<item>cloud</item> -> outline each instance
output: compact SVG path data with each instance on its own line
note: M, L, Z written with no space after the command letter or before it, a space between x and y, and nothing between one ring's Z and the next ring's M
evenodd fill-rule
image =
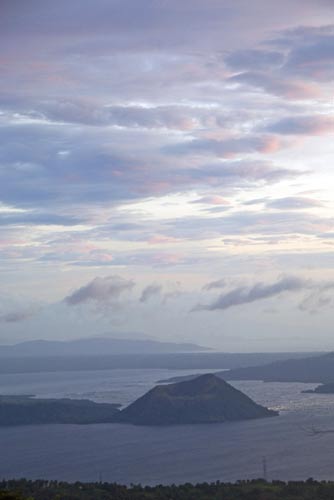
M172 243L177 243L181 240L171 236L167 236L159 234L154 234L150 236L149 236L147 240L147 242L151 245L162 245L160 244L167 245Z
M311 235L332 230L334 221L332 217L318 215L314 213L306 212L299 210L276 210L274 211L264 210L224 212L220 216L204 217L189 217L172 221L166 224L165 231L167 235L171 234L175 237L180 237L194 241L204 239L223 237L234 235L248 235L253 237L258 236ZM198 229L199 227L203 228L199 233Z
M118 276L110 276L102 278L97 277L86 285L76 290L64 299L67 304L71 306L81 304L86 302L107 303L118 299L122 293L129 291L134 287L135 283L131 280L127 280Z
M253 0L252 5L245 2L207 0L204 5L202 0L186 0L181 3L176 0L165 2L153 0L146 0L137 4L130 0L96 0L93 6L90 0L69 3L64 0L58 0L56 7L49 1L31 0L28 7L18 7L16 2L2 0L2 17L0 26L5 36L12 35L18 32L26 38L38 39L47 34L51 39L48 44L57 43L68 47L70 54L83 52L93 55L97 53L108 53L107 49L123 51L137 51L153 47L165 50L174 48L178 50L188 46L198 48L218 48L223 36L233 45L241 39L244 43L253 39L254 32L260 29L257 22L261 11L261 28L265 25L269 29L286 23L287 11L289 24L301 22L307 14L311 15L320 10L319 3L315 6L304 9L304 3L299 0L285 0L278 6L262 0Z
M302 172L289 168L278 166L268 161L260 160L254 161L243 159L245 160L231 160L201 163L197 167L179 168L167 175L167 173L162 173L157 192L166 193L174 191L177 186L179 190L184 190L194 188L201 189L208 189L208 187L215 189L225 189L235 186L239 187L247 185L268 184L278 182L284 179L295 178L304 174ZM149 182L147 186L148 192L153 189Z
M296 100L309 99L319 97L320 91L318 87L312 83L294 79L288 79L283 75L272 75L269 73L252 71L248 71L233 76L229 78L229 82L252 87L265 91L269 93L285 97L289 99Z
M160 294L162 290L162 286L160 285L148 285L142 292L140 298L140 302L142 302L143 303L148 301L155 296L156 296Z
M318 235L316 235L320 238L329 239L329 240L334 239L334 232L330 231L328 232L322 233Z
M210 311L221 310L225 310L232 307L242 305L269 298L279 295L285 292L297 292L309 287L310 285L307 281L297 277L286 276L271 284L267 284L259 282L250 287L241 286L222 294L214 301L210 304L206 305L198 305L192 310L197 311L205 310Z
M305 297L298 306L301 311L306 311L312 314L318 313L322 309L326 307L331 306L333 301L333 297L329 296L325 291L321 290L310 294Z
M2 103L3 108L8 110L8 113L13 112L13 106L20 109L21 120L44 121L48 124L53 123L79 124L98 127L114 126L132 129L165 129L189 131L203 127L209 123L213 124L222 121L224 117L221 112L213 112L205 107L192 107L184 105L138 105L103 105L97 100L78 98L39 99L21 100L17 103L7 102Z
M268 201L266 204L267 207L282 210L301 210L311 208L320 207L323 205L320 201L310 198L298 196L291 196Z
M280 41L284 41L288 45L289 43L291 48L284 66L283 70L291 74L297 74L310 79L327 81L331 80L334 74L334 25L319 27L302 27L290 30L285 32Z
M331 82L334 75L334 26L320 26L316 27L303 26L283 31L276 38L263 40L262 44L277 50L262 49L248 50L239 50L232 52L225 57L225 64L236 73L229 77L229 82L262 90L270 94L278 95L294 100L314 98L321 95L322 91L321 86L325 83Z
M238 155L257 152L265 154L276 152L283 146L277 137L271 136L246 136L242 137L223 140L205 139L197 139L166 148L172 153L189 154L193 153L198 154L212 154L224 158L230 158Z
M227 284L227 283L225 279L221 279L219 280L218 280L210 282L203 286L203 290L210 290L220 288L224 288Z
M42 311L45 305L40 302L28 301L26 297L14 296L9 295L0 297L0 323L7 324L13 324L22 323L31 318L35 316Z
M199 304L190 311L208 311L225 310L236 306L240 306L263 300L277 296L287 292L292 293L307 292L298 306L299 310L313 313L317 312L321 308L331 306L333 299L329 294L334 288L334 281L330 280L324 281L315 281L294 276L290 276L286 275L279 278L276 282L267 284L262 282L258 282L251 286L241 286L233 288L219 295L218 298L209 304ZM210 290L213 288L219 288L220 281L207 284L203 289Z
M332 16L331 1L297 0L270 1L266 0L74 0L31 0L24 2L2 0L0 21L1 43L0 116L0 222L2 237L0 252L4 286L52 299L67 282L78 283L62 304L64 316L79 317L72 306L82 304L84 311L103 305L113 308L129 298L128 289L102 278L91 281L93 268L100 268L103 275L132 270L135 276L147 276L135 300L139 316L145 317L144 309L161 303L167 284L157 300L143 290L147 283L162 283L163 275L182 279L189 288L206 276L215 276L207 301L244 283L233 279L238 272L246 275L262 265L265 271L278 268L291 273L316 264L319 274L330 272L333 255L325 256L324 242L334 230L331 207L310 198L311 171L325 182L321 198L330 200L330 140L321 140L321 150L309 136L331 133L330 111L333 74L333 27L325 26ZM192 317L195 328L184 326L184 331L201 330L196 317ZM229 279L225 288L217 288L222 275ZM180 306L181 299L170 303L171 308ZM148 294L146 306L137 303ZM43 280L55 286L41 286Z
M15 323L23 321L29 318L34 315L35 311L14 311L4 314L0 315L0 322L7 323Z
M284 60L284 55L282 52L274 51L263 50L253 49L248 49L246 50L240 50L233 52L224 59L225 64L229 67L234 70L247 70L251 69L257 71L270 68L278 66L282 64Z
M307 115L309 116L287 117L273 123L264 129L268 132L285 135L315 135L334 134L334 118L329 115Z
M230 205L230 201L223 197L219 195L206 195L191 202L194 203L210 205L217 205L219 206L224 205L222 206Z
M75 226L83 223L83 219L78 219L80 218L64 215L64 216L56 214L40 213L7 213L3 212L5 213L0 213L0 226L15 226L38 225L42 225Z
M81 220L83 212L88 217L90 210L95 204L118 204L151 196L159 196L170 193L210 187L245 182L273 181L293 175L293 169L273 166L260 160L256 163L226 163L215 166L203 160L203 155L226 156L256 152L262 154L277 151L277 140L271 136L259 138L251 137L225 141L206 141L187 145L184 152L198 156L190 163L182 151L168 156L160 148L167 138L137 131L112 130L104 129L99 132L95 130L42 124L1 124L0 114L0 132L3 146L0 152L0 200L9 205L34 211L26 215L32 224L38 219L43 219L46 224L57 223L64 225L74 225ZM6 221L15 223L23 214L4 216ZM80 214L76 219L75 210Z

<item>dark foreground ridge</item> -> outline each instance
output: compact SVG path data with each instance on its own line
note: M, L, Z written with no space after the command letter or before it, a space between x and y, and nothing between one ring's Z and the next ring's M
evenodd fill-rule
M174 485L166 486L160 485L152 487L136 485L128 487L114 483L81 483L77 482L73 484L64 482L40 480L32 481L24 479L20 480L0 481L0 500L22 500L26 499L37 500L152 500L267 500L329 500L334 498L334 482L318 481L311 479L304 481L291 481L287 482L279 481L267 482L263 480L241 481L234 483L222 483L218 481L214 483L209 483Z
M212 374L205 374L191 380L167 385L158 385L126 408L116 415L119 421L140 425L165 425L210 423L270 417L279 414L258 404L220 378Z

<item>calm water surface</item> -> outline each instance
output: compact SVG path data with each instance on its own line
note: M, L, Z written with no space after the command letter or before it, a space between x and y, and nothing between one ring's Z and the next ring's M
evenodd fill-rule
M262 477L262 459L266 457L268 478L293 479L304 479L310 477L322 479L334 479L334 433L312 436L309 431L313 425L318 429L334 429L334 395L301 394L301 390L315 387L315 384L283 383L267 383L249 381L232 383L259 403L281 411L279 417L243 422L190 426L158 427L139 427L122 424L104 424L83 426L71 425L55 425L0 428L0 477L7 478L19 477L90 481L98 480L115 481L127 484L140 482L144 484L193 482L221 480L232 481L243 478ZM0 394L34 394L40 397L71 397L113 402L126 405L155 385L157 380L188 373L174 370L112 370L100 372L78 372L2 375L0 382Z

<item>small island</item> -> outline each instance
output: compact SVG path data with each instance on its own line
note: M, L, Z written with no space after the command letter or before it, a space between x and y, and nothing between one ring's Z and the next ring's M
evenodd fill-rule
M266 408L254 402L247 396L220 378L212 374L205 374L188 381L165 385L158 385L119 413L115 417L120 422L130 423L138 425L164 425L213 423L270 417L278 415L278 412Z

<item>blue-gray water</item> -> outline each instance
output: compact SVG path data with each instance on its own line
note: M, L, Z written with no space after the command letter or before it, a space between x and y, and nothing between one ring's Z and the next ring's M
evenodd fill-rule
M315 387L311 384L287 383L266 383L247 381L233 384L258 402L280 410L280 417L242 422L192 426L158 427L139 427L122 424L104 424L84 426L68 425L56 425L0 428L0 478L20 477L91 481L100 479L128 484L140 482L144 484L192 482L222 480L226 481L263 476L262 461L266 456L268 478L297 479L312 477L322 479L334 479L334 433L312 436L309 432L313 424L318 429L334 429L334 395L301 394L301 390ZM81 372L2 375L0 382L0 394L35 394L42 397L84 397L99 401L109 401L126 405L155 385L156 380L188 373L174 370L111 370L100 372Z

